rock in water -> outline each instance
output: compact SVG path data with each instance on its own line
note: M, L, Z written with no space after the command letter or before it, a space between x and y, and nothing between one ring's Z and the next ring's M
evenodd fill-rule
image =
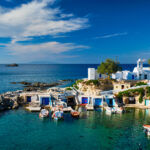
M18 67L19 65L15 63L13 64L8 64L5 66L10 67Z

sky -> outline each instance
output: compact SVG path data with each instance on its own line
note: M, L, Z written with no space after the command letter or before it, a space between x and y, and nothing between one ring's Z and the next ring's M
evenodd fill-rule
M121 63L136 63L137 59L141 58L146 60L150 58L150 0L0 0L0 64L11 63L56 64L97 64L103 61L107 58L116 59Z

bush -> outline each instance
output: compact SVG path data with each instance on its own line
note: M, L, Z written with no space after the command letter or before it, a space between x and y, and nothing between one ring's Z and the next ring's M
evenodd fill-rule
M139 101L141 104L143 102L143 98L145 94L145 90L142 88L138 88L140 89L133 89L121 92L119 92L117 96L120 100L123 96L125 96L129 97L135 95L136 93L140 94Z
M97 86L99 85L99 81L97 80L88 80L86 83L86 85L95 84L93 85Z
M136 86L147 85L147 83L142 82L138 82L137 84L136 82Z
M78 84L84 81L82 80L78 80L77 79L76 84Z
M66 90L70 90L71 92L72 88L70 87L66 87Z
M146 87L146 90L147 96L150 96L150 87Z

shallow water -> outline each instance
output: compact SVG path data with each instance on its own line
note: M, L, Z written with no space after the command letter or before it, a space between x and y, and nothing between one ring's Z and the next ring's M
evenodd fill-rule
M69 113L65 113L64 121L54 121L49 118L45 119L39 119L38 113L32 113L28 112L21 108L18 110L8 111L0 114L0 149L5 150L15 149L18 150L27 150L34 149L39 150L43 149L50 150L66 150L70 149L75 150L84 149L88 150L95 149L107 149L118 150L122 149L125 150L129 150L150 149L150 140L145 135L143 131L142 124L150 124L150 110L128 109L131 111L124 114L120 114L106 115L104 110L84 112L81 113L81 119L73 119Z

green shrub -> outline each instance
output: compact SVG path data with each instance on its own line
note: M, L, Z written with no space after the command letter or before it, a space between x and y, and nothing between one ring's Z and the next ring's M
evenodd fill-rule
M72 90L72 88L70 87L66 87L66 90Z
M147 85L147 83L142 82L138 82L137 84L136 82L136 86Z
M99 81L97 80L88 80L86 83L86 85L95 84L93 85L97 86L99 85Z
M147 96L150 96L150 87L146 87L146 90Z
M139 88L137 89L132 89L121 92L118 93L117 97L121 99L123 96L127 96L128 97L132 96L137 93L140 94L139 101L141 104L143 102L143 98L145 94L145 90L143 88Z
M84 81L82 80L76 80L76 83L79 84L80 83Z

